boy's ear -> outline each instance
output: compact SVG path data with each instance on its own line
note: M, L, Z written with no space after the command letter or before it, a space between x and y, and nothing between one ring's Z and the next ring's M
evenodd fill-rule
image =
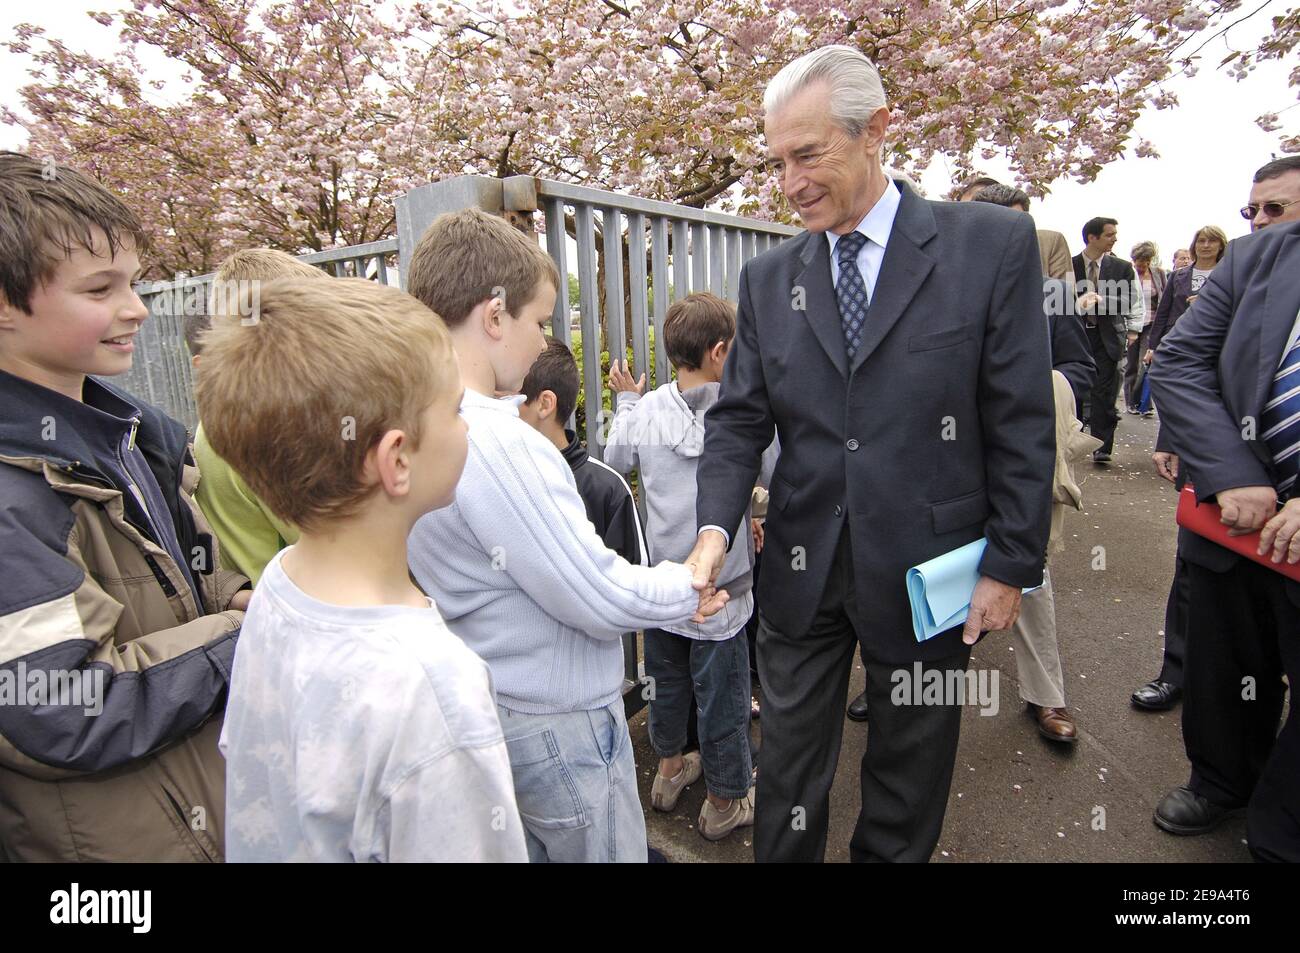
M545 420L554 416L557 406L557 399L555 393L550 390L543 390L539 394L535 404L540 419Z
M197 370L200 362L201 356L200 354L192 354L190 360L192 369Z
M409 437L403 430L388 430L367 454L364 467L367 482L373 481L378 483L388 497L403 497L410 492L412 480L410 461L411 442Z
M724 363L727 354L729 350L730 344L730 340L725 340L717 342L711 350L711 356L720 364Z
M499 340L503 332L502 323L506 313L502 297L493 297L486 300L482 305L482 320L485 333L494 340Z
M0 291L0 330L12 330L15 326L15 316L18 309L10 305L5 295Z

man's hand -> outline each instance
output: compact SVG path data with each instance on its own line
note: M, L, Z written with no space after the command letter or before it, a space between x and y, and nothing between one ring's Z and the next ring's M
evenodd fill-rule
M1094 291L1089 291L1078 298L1077 303L1077 307L1081 310L1088 310L1093 308L1102 301L1101 295Z
M729 595L726 590L716 590L711 587L701 594L701 601L692 621L698 624L704 623L707 618L717 613L729 600Z
M1152 454L1152 460L1157 474L1161 477L1172 483L1176 482L1179 470L1179 458L1177 454L1158 451Z
M1280 563L1284 557L1289 564L1300 562L1300 499L1294 499L1286 502L1282 510L1266 522L1261 532L1258 554L1263 556L1272 550L1271 562Z
M1140 336L1139 332L1129 331L1127 333L1127 345L1130 346L1138 340Z
M755 545L755 553L758 554L762 551L764 540L764 525L762 521L752 517L751 522L752 531Z
M644 371L639 380L633 378L626 360L621 363L612 359L609 376L609 386L614 393L629 392L640 395L644 393L646 377Z
M1148 349L1145 353L1143 357L1143 364L1149 365L1153 362L1154 356L1154 349Z
M698 534L696 545L685 561L693 576L692 585L700 594L699 609L694 620L698 623L721 608L721 603L706 613L706 608L711 607L718 593L715 587L717 579L726 557L726 538L720 531L709 529Z
M974 591L962 637L965 644L974 645L982 631L993 631L1009 628L1018 618L1022 594L1019 587L1010 586L986 576L981 576Z
M252 589L244 589L235 593L228 605L228 610L246 611L252 596Z
M1219 491L1217 501L1222 510L1221 523L1230 527L1229 536L1241 536L1259 530L1276 515L1276 493L1273 487L1263 486L1248 486Z

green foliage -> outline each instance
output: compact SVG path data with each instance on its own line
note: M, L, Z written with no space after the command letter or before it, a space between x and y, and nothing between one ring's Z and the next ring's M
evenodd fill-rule
M576 331L571 336L571 348L578 366L580 384L575 415L579 434L584 433L586 414L586 401L584 369L584 358L581 333ZM610 364L610 356L607 347L600 352L602 406L608 420L613 408L611 392L608 383ZM649 345L648 352L649 367L644 369L647 376L646 393L659 385L655 369L656 346L654 329L652 325L648 330ZM633 359L633 352L630 343L626 351L626 360L631 367Z

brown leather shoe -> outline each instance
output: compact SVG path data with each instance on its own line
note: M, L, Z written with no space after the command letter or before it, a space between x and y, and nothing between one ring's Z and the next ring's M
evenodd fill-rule
M1066 708L1047 708L1028 703L1028 712L1036 720L1039 732L1044 737L1053 742L1073 744L1077 741L1077 727Z

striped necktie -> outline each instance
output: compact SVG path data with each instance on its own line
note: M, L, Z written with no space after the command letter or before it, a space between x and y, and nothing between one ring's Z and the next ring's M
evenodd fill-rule
M1272 454L1278 479L1277 490L1280 498L1285 498L1294 484L1300 471L1297 464L1300 459L1300 338L1291 342L1273 379L1266 404L1261 416L1262 438Z

